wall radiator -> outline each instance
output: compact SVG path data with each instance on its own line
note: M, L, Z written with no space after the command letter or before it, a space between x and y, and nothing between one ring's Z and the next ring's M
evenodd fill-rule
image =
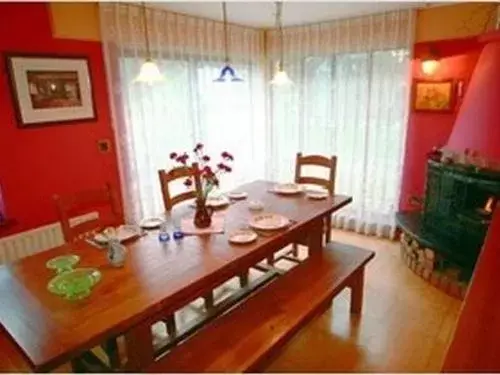
M29 255L55 247L64 244L64 240L60 223L55 223L19 233L0 239L0 264L2 264L15 261Z

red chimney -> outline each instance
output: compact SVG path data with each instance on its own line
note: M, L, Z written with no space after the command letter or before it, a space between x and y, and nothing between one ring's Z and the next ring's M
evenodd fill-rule
M500 164L500 31L495 31L479 37L479 42L486 43L474 71L452 131L448 141L447 148L456 151L463 152L467 149L476 151L487 160L496 164Z

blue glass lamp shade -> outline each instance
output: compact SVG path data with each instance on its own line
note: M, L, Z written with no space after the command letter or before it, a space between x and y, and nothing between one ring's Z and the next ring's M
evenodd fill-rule
M213 81L216 82L226 82L229 77L231 82L241 82L244 80L238 77L237 77L235 72L233 68L231 67L229 63L226 63L221 70L220 74L218 78Z

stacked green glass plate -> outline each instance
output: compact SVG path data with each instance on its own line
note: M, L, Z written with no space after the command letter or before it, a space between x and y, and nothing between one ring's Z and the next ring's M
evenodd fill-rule
M46 267L50 269L54 269L59 274L73 270L73 266L79 262L80 258L78 255L71 254L69 255L64 255L55 257L46 262Z
M95 285L100 281L101 277L100 271L94 268L78 268L73 270L59 274L50 281L47 286L48 290L53 293L61 296L69 300L79 300L88 296Z

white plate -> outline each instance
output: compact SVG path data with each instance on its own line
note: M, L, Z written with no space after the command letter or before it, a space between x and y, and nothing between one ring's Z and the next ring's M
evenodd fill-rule
M145 220L141 221L140 226L141 227L145 229L155 229L160 227L163 222L163 220L159 218L151 218L147 219L143 219Z
M248 194L245 192L230 192L229 194L228 192L228 197L235 200L238 200L247 198Z
M220 196L218 197L208 197L206 203L206 205L211 207L214 208L221 208L226 206L230 204L230 200L225 196ZM196 202L194 199L190 204L191 207L196 207Z
M302 188L300 185L293 183L286 183L282 184L276 184L272 189L273 192L278 194L287 195L293 195L298 194L302 192Z
M142 234L140 227L135 225L122 225L117 228L109 228L104 231L108 231L111 233L121 242L122 242L140 235ZM108 236L102 233L96 233L93 238L95 242L102 244L106 244L108 241ZM112 233L113 229L114 229L114 233Z
M226 206L231 203L230 202L229 199L225 196L221 196L217 197L208 197L206 204L211 207L216 208L218 208Z
M254 242L258 237L258 235L254 232L250 230L249 230L241 229L243 230L238 230L230 234L229 239L228 239L230 243L237 244L248 244Z
M252 217L249 222L249 226L256 229L261 230L276 230L284 228L290 224L290 220L282 215L270 213L264 213L262 214L258 214Z
M315 200L319 200L326 199L328 196L329 195L327 191L308 191L306 194L308 198Z

